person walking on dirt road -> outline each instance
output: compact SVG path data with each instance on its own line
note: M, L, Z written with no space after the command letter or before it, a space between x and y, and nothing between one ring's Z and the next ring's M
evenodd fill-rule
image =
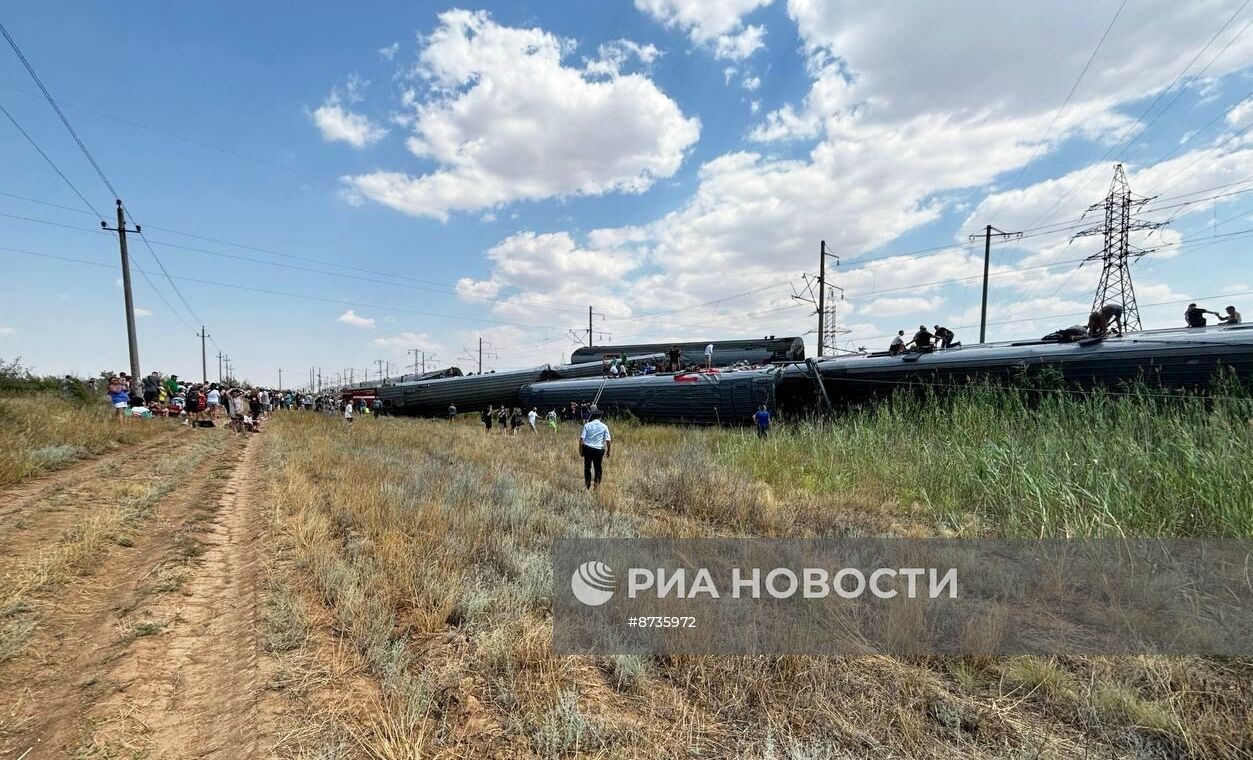
M610 457L611 437L609 429L601 420L602 414L599 410L591 413L591 419L583 426L579 439L579 448L584 464L585 487L590 490L594 487L598 488L602 480L603 468L603 459Z

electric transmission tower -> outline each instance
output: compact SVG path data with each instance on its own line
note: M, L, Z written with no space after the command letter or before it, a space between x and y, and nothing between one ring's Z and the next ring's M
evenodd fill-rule
M839 336L851 332L838 322L838 304L844 300L844 289L832 282L826 271L826 260L832 257L839 266L839 257L828 252L824 241L820 241L820 261L819 274L816 278L808 274L802 275L805 286L804 293L798 293L793 285L793 299L814 305L818 321L817 335L818 341L818 356L828 355L828 351L835 351Z
M1109 193L1103 201L1090 207L1088 211L1104 210L1104 222L1076 233L1072 239L1099 234L1103 236L1104 245L1101 251L1090 256L1083 262L1101 260L1103 267L1091 310L1096 311L1106 304L1114 304L1123 307L1123 330L1140 331L1142 327L1131 277L1130 262L1152 251L1131 246L1129 238L1131 232L1158 229L1163 224L1145 221L1134 216L1154 198L1135 196L1131 193L1122 164L1116 164Z

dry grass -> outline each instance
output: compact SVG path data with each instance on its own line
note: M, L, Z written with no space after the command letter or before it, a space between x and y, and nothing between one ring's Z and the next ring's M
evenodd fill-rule
M1253 752L1253 669L1247 663L1158 658L904 660L891 658L719 657L555 657L550 650L550 547L557 536L651 536L927 534L928 516L837 492L793 491L782 498L771 485L725 467L719 455L739 432L619 425L605 488L595 497L584 492L571 426L554 433L486 436L476 425L414 420L359 420L353 427L317 414L289 414L272 421L263 440L275 538L267 592L267 641L282 663L274 685L290 695L298 718L277 749L282 756L383 758L505 756L858 758L863 757L1246 757Z
M38 602L76 576L86 573L99 564L113 547L131 545L130 534L148 518L157 504L180 483L185 474L217 447L215 441L206 440L179 451L178 455L159 461L145 478L102 483L97 494L88 502L75 505L76 511L66 528L53 540L26 555L0 577L0 663L22 653L28 640L36 628L41 606Z
M63 467L84 457L116 447L130 445L150 439L168 430L173 423L165 420L128 420L120 425L111 418L111 410L103 396L94 404L68 399L56 393L38 393L0 397L0 486L11 484L41 473Z

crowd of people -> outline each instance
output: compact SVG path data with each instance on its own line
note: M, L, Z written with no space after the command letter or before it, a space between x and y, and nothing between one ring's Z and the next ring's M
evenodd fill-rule
M259 432L262 422L276 409L301 410L351 414L353 403L342 399L336 394L317 394L298 391L260 387L245 387L229 382L185 382L175 374L164 376L155 370L136 382L126 372L120 372L105 379L104 388L117 420L124 421L133 418L176 418L191 426L212 427L223 424L238 432ZM100 385L94 377L85 381L90 392L98 392ZM374 412L363 399L361 403L363 414Z
M677 344L672 345L665 353L634 359L618 355L608 355L602 358L602 373L604 377L613 378L664 373L676 373L713 368L714 346L711 342L704 348L702 364L684 363L683 353Z
M890 343L889 350L889 355L897 355L910 351L928 351L938 349L945 349L961 346L960 342L956 342L954 332L948 328L937 324L933 331L921 324L912 339L907 342L905 338L905 330L899 330Z
M1073 341L1088 338L1100 338L1112 335L1122 335L1126 328L1124 320L1124 309L1120 304L1107 303L1090 313L1087 323L1075 325L1046 335L1045 340ZM898 355L911 351L929 351L961 346L951 329L936 324L931 331L925 325L921 325L910 341L905 341L905 331L901 330L893 337L888 350L889 355ZM1220 324L1237 325L1242 323L1242 316L1233 305L1226 306L1225 313L1208 310L1191 302L1184 313L1185 325L1190 328L1207 327L1207 315L1214 315Z

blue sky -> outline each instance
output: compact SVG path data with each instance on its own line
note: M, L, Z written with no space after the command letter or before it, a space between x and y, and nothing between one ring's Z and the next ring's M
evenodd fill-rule
M1252 12L1233 2L1164 3L1014 4L990 12L972 3L893 10L834 0L628 0L623 2L461 5L305 3L299 13L269 4L28 4L5 10L3 20L140 223L181 297L140 240L132 238L139 326L142 368L198 376L200 322L212 333L210 376L222 349L242 376L263 384L306 376L311 365L330 377L351 367L357 377L380 358L401 366L412 347L472 370L462 351L487 338L489 369L556 361L575 347L566 331L585 327L587 304L596 305L596 331L617 340L725 337L809 332L815 321L790 294L816 266L820 238L842 259L835 280L845 288L842 347L883 345L894 330L941 322L976 340L981 253L964 242L986 223L1028 235L996 245L989 316L993 339L1036 335L1083 319L1098 268L1073 264L1100 245L1094 237L1070 241L1084 209L1105 195L1115 161L1126 163L1134 192L1158 196L1145 216L1171 225L1136 242L1160 249L1135 265L1146 327L1176 324L1187 299L1204 297L1211 308L1248 301L1253 267L1244 247L1253 186L1253 153L1248 147ZM50 374L124 368L128 364L115 240L7 119L0 119L0 256L6 257L0 352ZM0 47L0 102L100 212L111 213L112 199L10 50Z

